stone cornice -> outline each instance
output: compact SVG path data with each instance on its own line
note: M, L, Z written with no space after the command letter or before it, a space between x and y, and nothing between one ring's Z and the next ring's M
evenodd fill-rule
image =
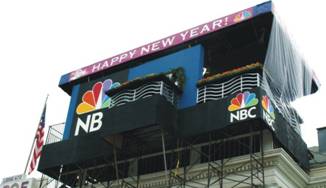
M269 182L275 184L277 180L284 183L281 184L288 184L289 187L301 187L318 188L322 186L326 186L326 177L321 177L317 178L315 177L311 177L303 170L302 170L299 165L281 148L265 151L264 156L264 163L265 175L268 170L270 181L276 181L274 182ZM166 187L169 183L169 181L175 184L179 183L177 182L178 177L184 177L183 168L179 168L177 172L178 176L172 178L166 177L164 172L159 172L141 176L140 179L140 188L144 188L155 187L159 188L162 187ZM245 173L250 171L250 166L249 155L245 155L243 156L235 157L231 159L225 164L223 172L228 174L232 177L232 173ZM206 182L209 176L207 163L194 165L187 173L187 179L191 179L197 182ZM124 180L133 184L135 181L128 178ZM319 169L312 169L314 170L325 171L326 175L326 168ZM217 173L212 171L211 170L211 175L216 177ZM173 170L174 174L177 171ZM220 163L217 160L216 163ZM215 165L211 163L213 166Z

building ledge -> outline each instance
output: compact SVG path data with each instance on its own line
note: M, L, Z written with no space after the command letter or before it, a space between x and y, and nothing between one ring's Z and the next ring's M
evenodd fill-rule
M274 186L279 187L316 188L322 186L326 186L326 175L318 177L310 176L294 161L286 151L281 148L265 151L264 155L265 187L272 187ZM234 172L244 174L248 174L250 173L249 169L250 163L248 154L243 156L235 157L228 162L224 169L224 173L229 175L226 176L231 179L237 179L236 175L232 174ZM140 176L141 181L140 188L155 187L159 188L169 186L169 181L173 181L178 186L178 181L172 179L166 178L164 171ZM199 183L207 183L208 176L209 176L207 163L203 163L194 165L191 170L187 172L187 179L191 179L197 183L187 182L187 185L191 186L191 185L195 186ZM223 179L223 187L230 187L234 186L234 182ZM183 177L183 169L173 170L173 172L178 174L179 177ZM312 169L312 171L317 170L322 171L326 174L326 168ZM123 181L133 184L132 178L127 178ZM211 181L217 180L216 174L214 174ZM112 187L118 187L117 182L114 182Z

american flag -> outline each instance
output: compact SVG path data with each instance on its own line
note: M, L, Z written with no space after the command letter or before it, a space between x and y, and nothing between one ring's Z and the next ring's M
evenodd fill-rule
M45 104L40 120L37 131L36 130L35 140L35 144L33 152L33 156L30 162L29 170L28 174L31 174L35 168L37 163L37 161L41 154L43 145L44 143L44 136L45 118L46 108L46 104Z

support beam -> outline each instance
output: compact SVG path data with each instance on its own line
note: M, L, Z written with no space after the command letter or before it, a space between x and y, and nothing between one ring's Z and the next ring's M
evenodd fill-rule
M168 171L167 166L166 155L165 140L164 133L162 129L161 132L162 144L163 156L164 162L165 176L167 182L168 180Z

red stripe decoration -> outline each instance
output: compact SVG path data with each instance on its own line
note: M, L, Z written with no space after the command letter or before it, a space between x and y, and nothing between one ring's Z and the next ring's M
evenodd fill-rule
M38 158L41 156L42 149L44 142L44 133L45 121L46 105L45 105L43 110L41 118L39 123L38 128L36 133L34 142L35 142L33 153L33 156L30 163L29 170L28 174L31 174L36 167Z

